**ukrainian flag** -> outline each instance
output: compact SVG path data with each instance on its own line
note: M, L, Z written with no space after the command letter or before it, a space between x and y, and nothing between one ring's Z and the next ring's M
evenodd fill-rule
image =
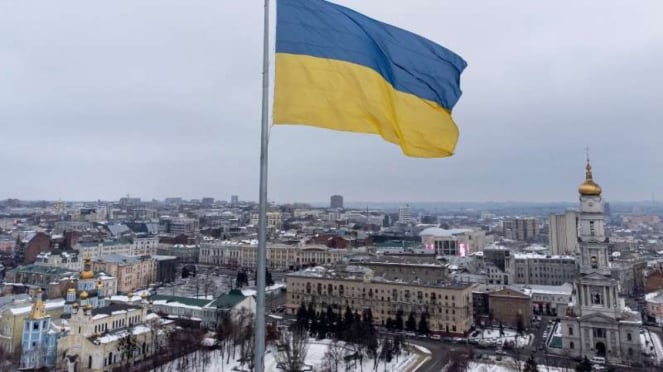
M443 47L412 33L367 17L350 9L321 0L277 0L275 91L273 119L275 124L301 124L343 131L379 134L386 140L399 145L406 155L417 157L444 157L452 155L458 139L458 129L451 116L451 111L461 95L460 76L467 64L461 57Z

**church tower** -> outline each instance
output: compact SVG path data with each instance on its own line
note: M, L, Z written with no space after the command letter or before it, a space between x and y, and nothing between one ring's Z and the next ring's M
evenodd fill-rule
M580 256L578 257L579 275L575 282L573 299L560 323L561 348L549 346L547 351L577 357L597 357L604 358L610 363L628 363L639 364L641 361L639 329L642 324L640 314L631 310L625 306L624 299L619 297L619 281L612 277L608 257L608 241L605 229L601 187L594 181L590 162L587 158L585 181L578 187L580 207L577 230Z
M576 284L577 297L580 304L580 314L585 315L596 312L600 312L607 316L615 318L621 309L618 299L618 281L610 277L610 270L608 259L607 238L605 233L603 207L601 196L602 188L593 180L592 169L589 159L587 159L585 180L579 187L580 211L578 221L578 236L580 251L580 272L581 276Z

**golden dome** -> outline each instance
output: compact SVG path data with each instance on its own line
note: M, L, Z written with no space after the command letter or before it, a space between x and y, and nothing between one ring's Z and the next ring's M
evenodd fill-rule
M70 288L66 291L69 293L76 292L75 288Z
M82 293L81 291L80 298L84 300L88 298L88 294L87 291L83 291Z
M143 292L141 295L142 300L143 299L145 299L149 296L147 296L147 292Z
M92 304L87 304L85 308L85 310L89 311L92 310L93 306L92 308Z
M94 274L93 271L89 270L85 271L82 271L80 274L80 279L92 279L94 278Z
M77 302L74 302L72 305L73 308L78 308L78 306L79 306Z
M129 301L130 300L132 299L134 295L132 290L130 290L127 295Z
M578 190L581 195L586 196L600 196L602 191L601 187L593 181L592 173L592 169L588 158L586 168L586 178L584 182L580 185Z
M88 253L85 259L84 260L84 269L80 274L80 279L93 279L94 277L94 272L92 271L91 264L91 260Z
M103 284L100 278L97 282L97 288L102 288L103 286Z

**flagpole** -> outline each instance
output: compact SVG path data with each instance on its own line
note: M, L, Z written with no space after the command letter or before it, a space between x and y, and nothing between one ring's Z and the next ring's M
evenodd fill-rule
M266 221L267 199L268 159L268 137L269 133L268 112L269 86L269 21L270 11L269 0L264 0L264 21L263 54L262 99L260 170L259 203L259 220L257 262L257 275L255 339L255 357L254 364L256 372L264 372L265 336L265 297L266 275Z

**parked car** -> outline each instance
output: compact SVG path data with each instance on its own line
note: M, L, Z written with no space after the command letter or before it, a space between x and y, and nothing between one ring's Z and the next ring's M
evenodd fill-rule
M416 337L416 333L412 332L405 332L405 336L408 337Z
M429 338L432 340L439 340L437 341L441 340L441 336L439 335L433 334L432 336L431 334Z
M603 365L605 365L605 358L601 357L596 357L596 356L591 358L591 362L594 364Z

